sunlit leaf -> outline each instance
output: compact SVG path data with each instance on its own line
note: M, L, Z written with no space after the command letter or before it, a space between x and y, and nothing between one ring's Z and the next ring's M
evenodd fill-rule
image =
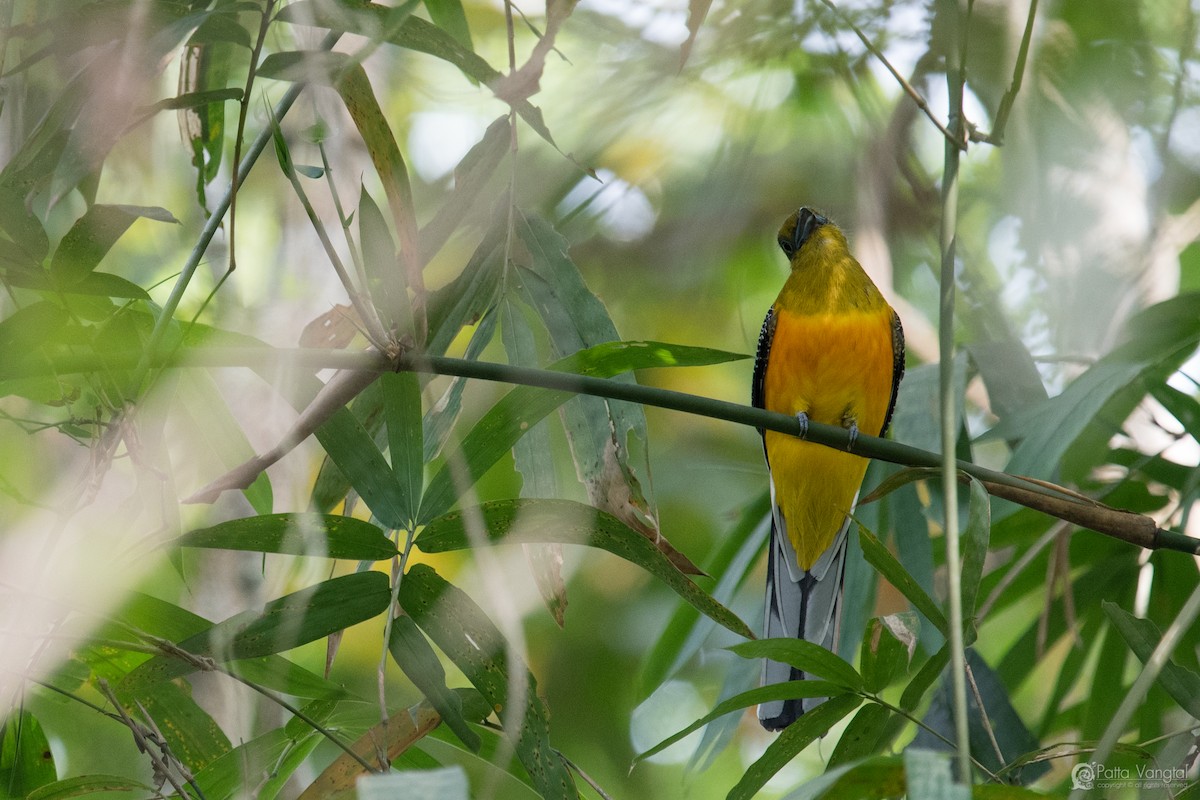
M46 784L27 794L25 800L68 800L68 798L88 796L103 792L138 792L144 795L154 793L154 788L135 779L114 775L90 774L65 779Z

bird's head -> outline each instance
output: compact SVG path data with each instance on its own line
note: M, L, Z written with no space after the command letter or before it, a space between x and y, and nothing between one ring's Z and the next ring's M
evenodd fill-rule
M781 227L778 236L778 242L785 255L791 260L813 233L819 228L829 223L828 219L806 207L802 207L787 218Z

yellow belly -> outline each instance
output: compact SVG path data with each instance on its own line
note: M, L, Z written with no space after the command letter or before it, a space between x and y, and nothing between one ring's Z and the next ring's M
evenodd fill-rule
M891 309L886 306L880 312L827 315L795 315L776 307L776 325L763 384L764 406L769 410L793 415L804 411L812 421L845 427L854 420L862 434L880 435L891 396L893 364ZM831 544L853 504L867 466L867 459L767 430L764 441L778 502L801 568L808 569Z

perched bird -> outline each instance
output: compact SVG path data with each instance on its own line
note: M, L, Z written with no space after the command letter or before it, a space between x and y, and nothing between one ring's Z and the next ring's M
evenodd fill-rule
M779 231L778 242L791 264L791 273L765 319L758 342L752 389L752 405L798 417L803 427L813 421L847 428L853 441L860 431L881 436L888 428L904 366L903 332L898 316L850 252L845 236L835 224L806 207L789 216ZM772 533L769 545L765 637L797 637L835 651L839 636L842 588L848 529L868 459L767 429L762 431L771 484ZM758 707L759 722L769 730L782 730L823 698L766 702ZM763 686L806 677L788 665L767 660L763 664Z

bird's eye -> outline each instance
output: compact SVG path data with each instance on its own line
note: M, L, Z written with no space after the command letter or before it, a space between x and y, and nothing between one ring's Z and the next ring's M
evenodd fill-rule
M791 241L786 237L780 235L778 242L780 247L784 253L789 259L794 255L795 249Z

